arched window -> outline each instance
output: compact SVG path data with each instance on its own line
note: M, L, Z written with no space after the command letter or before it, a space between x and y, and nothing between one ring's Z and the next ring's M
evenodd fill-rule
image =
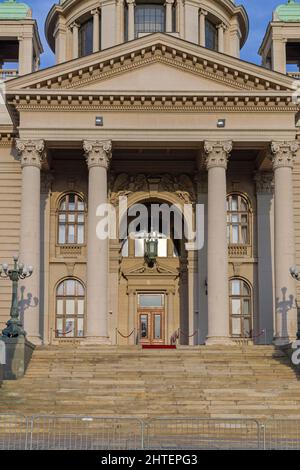
M85 290L82 284L75 279L66 279L58 285L56 292L56 337L83 337L84 335L85 298Z
M252 306L251 289L249 285L243 280L238 278L230 280L230 328L232 337L244 338L248 338L252 337Z
M79 56L82 57L93 53L93 19L91 18L86 21L80 25L79 32Z
M83 198L73 192L63 197L60 203L58 213L58 243L63 245L70 244L75 245L73 244L81 245L85 243L85 204Z
M211 49L217 51L218 49L218 31L216 27L211 21L207 20L205 22L205 36L206 48Z
M244 196L237 194L232 194L227 197L227 239L229 245L248 245L251 243L250 238L250 209L249 204L247 200Z
M140 5L136 5L135 10L135 36L138 37L139 33L144 33L165 32L165 8L163 5L155 4L142 4Z

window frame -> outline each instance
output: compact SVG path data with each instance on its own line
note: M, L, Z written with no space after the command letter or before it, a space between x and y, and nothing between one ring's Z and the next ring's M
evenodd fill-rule
M165 33L166 31L166 10L164 5L159 3L158 4L154 3L141 3L136 5L134 15L134 27L135 37L138 38L139 34L152 34L156 32L160 32ZM151 10L155 11L155 19L153 23L151 23L150 18L150 12ZM137 21L139 13L143 13L143 22L139 22ZM157 13L159 11L163 15L163 21L159 21ZM150 25L155 24L154 25L154 29L150 28L146 31L146 25ZM137 25L143 25L143 30L137 29ZM149 22L146 22L146 13L148 13L149 18ZM162 26L162 30L158 29L158 25Z
M205 47L210 50L212 50L218 52L218 30L216 25L210 18L206 18L205 21ZM214 34L214 42L213 47L210 46L208 42L208 34L209 32L213 32Z
M55 339L69 338L67 339L81 338L85 338L86 318L86 287L82 281L73 277L68 277L57 283L55 290ZM73 314L67 314L67 301L74 301L74 310ZM75 283L74 290L74 294L69 294L67 288L67 284L70 280ZM72 320L74 325L73 330L67 330L67 320ZM58 313L58 301L62 301L63 310L62 313ZM79 329L78 320L82 320L82 335L78 335ZM83 314L79 313L79 301L83 301ZM59 335L58 320L62 320L62 333ZM62 294L58 293L61 286L63 290ZM83 293L80 293L79 286ZM75 334L68 335L73 332Z
M78 56L80 57L84 57L93 53L93 27L94 29L93 17L90 17L80 23L78 34ZM91 43L90 43L87 48L88 40L89 39L90 39ZM88 34L91 34L91 38L88 38Z
M230 328L230 337L238 339L252 339L253 335L253 290L251 284L245 279L241 277L233 277L229 279L229 306ZM233 334L233 318L240 319L240 324L241 334ZM233 314L232 304L232 300L239 300L240 304L240 314ZM239 294L232 294L232 283L237 280L240 284L239 288L240 292ZM246 316L244 313L244 301L248 300L249 308L249 312ZM249 321L249 334L245 336L245 320ZM248 290L247 294L244 293L244 286L246 286Z
M86 245L86 232L87 210L85 199L83 195L76 192L69 192L61 196L58 202L57 209L57 214L56 218L57 222L57 245L61 247L62 246L79 246L81 247ZM71 195L75 195L75 209L70 211L69 207L69 199ZM68 242L70 234L69 229L70 226L74 226L74 242ZM60 241L60 229L63 225L65 228L65 234L64 242ZM83 227L83 242L78 242L79 227ZM84 209L82 210L78 210L78 205L79 201L83 203ZM78 215L83 215L83 222L78 221ZM69 221L69 216L74 214L74 221ZM66 209L63 210L61 207L65 200L66 205ZM65 221L61 223L60 216L65 216Z
M244 194L239 192L232 192L227 195L226 200L226 206L227 228L227 241L228 247L252 247L252 209L251 204L248 197ZM230 209L230 201L232 197L237 197L237 210ZM238 227L238 241L236 242L233 241L233 229L234 225ZM246 242L243 242L243 230L246 226L247 232L247 238ZM242 200L246 205L248 210L243 210L241 207ZM232 215L237 215L238 221L233 223L232 219ZM242 217L246 215L247 217L247 223L242 221Z

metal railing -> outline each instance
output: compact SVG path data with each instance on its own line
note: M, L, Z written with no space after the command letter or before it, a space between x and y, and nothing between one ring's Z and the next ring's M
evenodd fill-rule
M300 419L280 419L272 420L270 419L261 425L262 433L261 432L262 440L262 448L266 450L300 450Z
M28 443L28 450L130 450L144 449L144 429L143 422L137 419L115 417L89 417L67 416L33 416L30 420Z
M0 414L0 450L21 450L28 449L28 438L29 434L28 429L28 420L25 416L14 414Z
M151 420L147 428L145 442L148 449L165 449L174 450L178 449L201 450L241 450L252 450L260 448L260 426L258 421L249 419L229 419L193 418L189 419L183 418L159 418Z
M0 450L138 450L142 449L155 450L245 450L300 450L300 419L271 419L264 421L252 419L173 418L157 418L145 421L136 418L118 417L70 416L35 416L27 417L15 414L0 414Z
M18 70L16 69L0 69L0 80L6 80L18 77Z

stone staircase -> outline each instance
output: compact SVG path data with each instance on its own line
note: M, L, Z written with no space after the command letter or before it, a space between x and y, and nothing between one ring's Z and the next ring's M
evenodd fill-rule
M180 347L176 350L142 350L137 347L125 347L82 345L83 346L63 345L36 348L25 377L17 381L4 382L0 390L0 413L15 412L27 415L38 414L63 414L137 417L145 419L153 417L170 417L255 418L261 419L279 417L300 418L300 373L291 367L289 358L281 351L271 346L223 347Z

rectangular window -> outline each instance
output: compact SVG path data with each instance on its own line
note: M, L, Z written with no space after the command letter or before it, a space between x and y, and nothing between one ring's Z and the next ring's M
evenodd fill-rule
M161 315L157 314L155 315L154 316L154 339L161 339Z
M162 307L163 305L164 296L161 294L140 294L139 297L139 306L143 308L154 307Z
M140 318L140 330L141 338L148 338L148 315L141 315Z

